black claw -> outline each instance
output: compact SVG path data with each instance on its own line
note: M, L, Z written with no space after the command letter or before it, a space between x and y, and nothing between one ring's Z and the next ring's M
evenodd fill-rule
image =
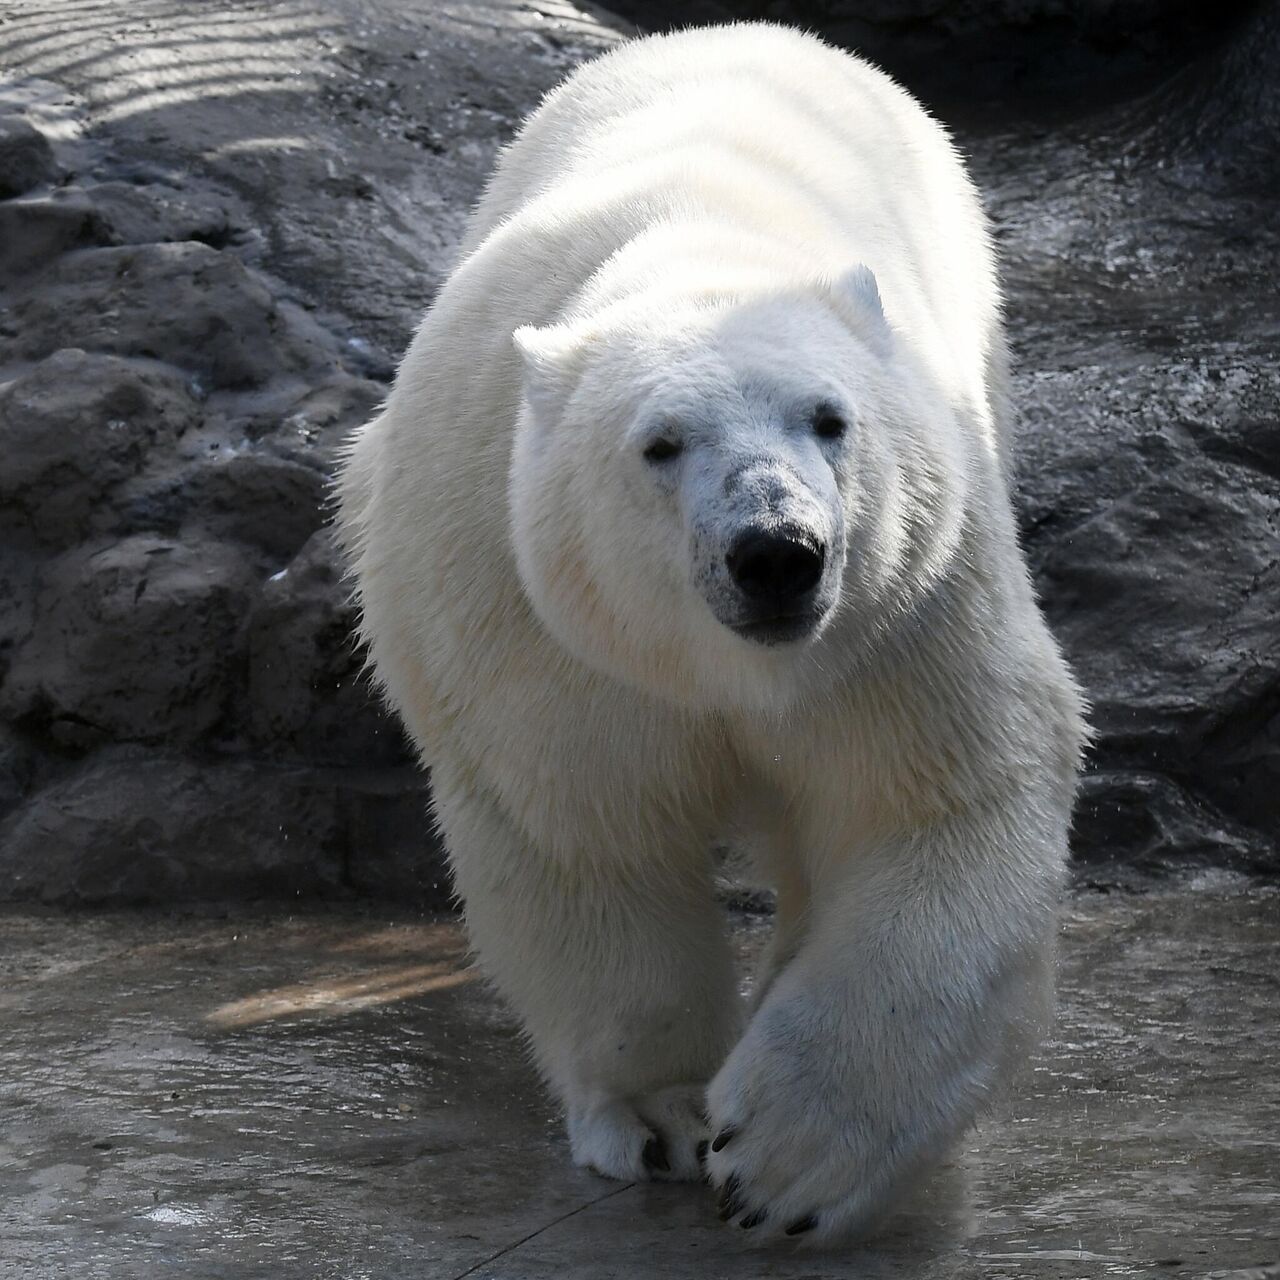
M755 1211L740 1221L739 1226L744 1229L751 1229L763 1222L768 1217L768 1212L766 1208L762 1208Z
M740 1187L739 1180L736 1174L731 1174L724 1184L719 1197L719 1214L721 1221L727 1221L740 1212L744 1207L744 1203L740 1195Z
M810 1215L789 1225L785 1230L785 1234L789 1236L793 1236L805 1233L812 1229L816 1226L817 1220L814 1215Z
M731 1126L724 1129L717 1135L711 1145L711 1150L718 1153L730 1142L737 1132L736 1128Z
M642 1161L647 1169L663 1172L670 1172L670 1165L662 1138L658 1134L649 1138L642 1151Z
M697 1144L696 1151L696 1158L700 1168L705 1168L706 1160L710 1143L704 1139Z

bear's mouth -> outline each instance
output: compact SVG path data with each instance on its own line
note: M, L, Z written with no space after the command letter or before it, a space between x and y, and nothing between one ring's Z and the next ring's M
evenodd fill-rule
M808 638L815 632L821 619L820 611L809 609L802 611L755 618L731 624L731 629L743 638L758 644L771 647L799 641Z

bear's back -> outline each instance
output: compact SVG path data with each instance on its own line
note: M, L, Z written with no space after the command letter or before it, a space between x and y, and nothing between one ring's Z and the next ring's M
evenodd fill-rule
M903 177L901 166L928 168L933 178L951 179L952 196L968 188L945 134L896 83L872 65L792 29L762 22L688 30L627 43L581 67L549 94L504 151L471 220L459 257L466 258L500 222L560 184L582 175L593 179L611 168L684 151L708 160L714 147L729 149L745 160L754 157L797 173L818 156L832 166L826 175L813 170L805 176L817 186L839 185L841 161Z
M554 260L561 285L550 306L576 301L577 291L610 256L657 224L704 219L732 234L772 239L781 269L794 273L798 257L811 275L838 276L860 262L876 273L889 321L917 348L960 411L976 419L984 435L997 436L988 382L1000 376L1003 350L994 262L981 205L947 133L907 92L874 66L804 33L771 24L746 23L698 29L630 42L580 68L547 97L502 155L460 248L460 263L484 248L511 257L533 244L554 245L535 260ZM536 305L514 315L511 324L547 322Z

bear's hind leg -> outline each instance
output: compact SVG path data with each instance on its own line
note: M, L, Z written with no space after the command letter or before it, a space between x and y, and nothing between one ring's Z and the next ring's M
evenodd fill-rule
M465 903L468 930L482 968L518 1013L539 1066L565 1107L574 1162L620 1179L695 1179L701 1176L698 1147L706 1138L704 1099L706 1082L715 1074L741 1028L741 1008L724 921L714 898L706 856L618 855L567 860L536 848L488 794L449 778L447 763L432 770L437 812L450 850L458 890Z

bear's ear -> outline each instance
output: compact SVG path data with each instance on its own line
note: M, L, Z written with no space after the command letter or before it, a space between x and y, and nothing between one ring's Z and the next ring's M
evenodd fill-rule
M875 275L867 266L860 264L846 271L829 285L829 291L840 312L853 323L857 330L872 341L873 345L881 347L887 344L890 333Z
M554 324L545 327L523 326L513 332L513 342L522 359L525 372L525 392L536 420L543 422L551 421L560 413L571 391L579 369L583 340L569 325Z

